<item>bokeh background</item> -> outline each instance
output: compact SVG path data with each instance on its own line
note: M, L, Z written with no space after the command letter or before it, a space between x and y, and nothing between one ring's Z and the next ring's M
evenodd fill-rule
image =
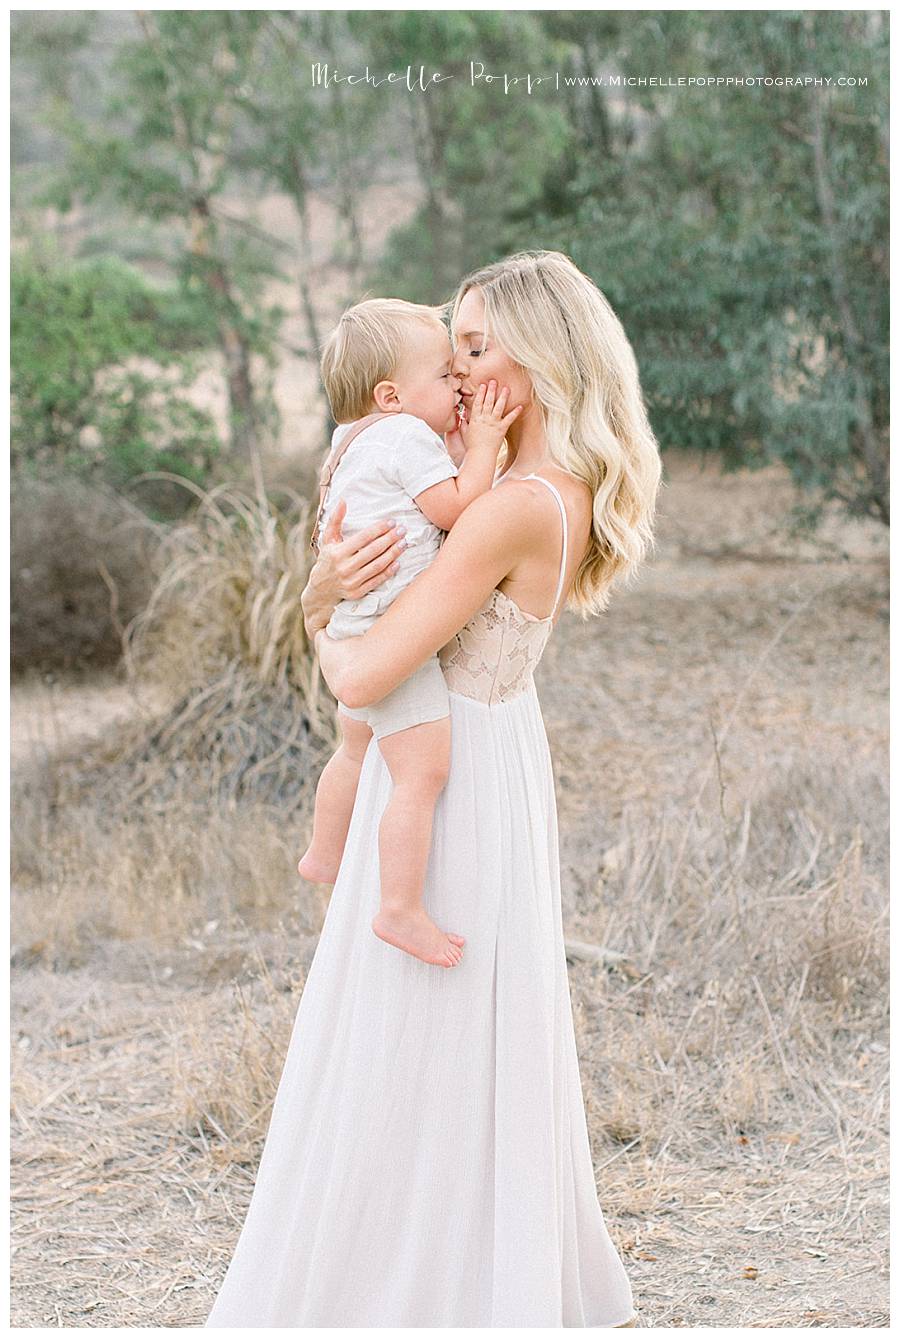
M235 1244L327 894L298 881L316 776L333 740L332 712L299 621L313 482L331 427L318 376L318 347L345 304L371 294L441 302L465 272L518 248L564 249L609 296L633 344L664 465L656 554L599 619L564 618L539 673L559 795L570 982L600 1202L628 1265L646 1325L878 1326L887 1324L887 991L888 23L886 11L217 11L14 11L12 61L13 1323L19 1326L201 1325ZM610 76L830 76L832 85L740 88L610 84ZM424 93L393 86L312 85L314 61L343 73L438 70L455 78ZM561 91L467 83L470 60L496 75L561 74Z

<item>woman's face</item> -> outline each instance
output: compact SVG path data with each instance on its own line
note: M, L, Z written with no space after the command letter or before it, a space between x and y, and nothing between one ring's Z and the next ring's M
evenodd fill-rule
M485 316L483 295L478 288L470 288L460 303L453 329L454 356L451 370L461 379L462 403L468 417L473 397L479 386L493 379L498 383L498 390L508 386L509 392L507 411L516 405L527 406L532 399L532 384L525 370L511 359L493 337L485 339Z

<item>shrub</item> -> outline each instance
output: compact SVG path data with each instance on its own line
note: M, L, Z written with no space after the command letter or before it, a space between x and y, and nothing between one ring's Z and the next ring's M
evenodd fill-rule
M46 473L63 469L118 485L151 468L161 468L201 481L207 476L219 445L211 416L190 403L184 393L195 372L190 352L213 345L217 334L203 305L179 292L152 287L136 268L110 257L77 263L49 262L28 254L14 257L11 269L11 344L12 450L15 463Z
M40 479L14 473L11 492L11 654L14 671L32 667L72 667L116 662L121 657L123 628L145 605L152 589L152 559L159 528L109 488L88 485L76 479Z

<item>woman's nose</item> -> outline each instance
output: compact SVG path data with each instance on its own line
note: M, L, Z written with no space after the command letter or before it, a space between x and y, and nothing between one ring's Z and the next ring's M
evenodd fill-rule
M456 351L451 366L451 370L454 375L462 380L466 374L466 369L465 362L460 353Z

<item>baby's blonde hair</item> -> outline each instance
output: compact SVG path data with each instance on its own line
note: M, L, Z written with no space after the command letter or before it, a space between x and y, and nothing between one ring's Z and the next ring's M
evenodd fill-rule
M345 311L324 344L321 361L322 378L335 423L346 423L362 418L371 411L373 391L376 385L396 373L401 357L417 327L427 325L448 334L440 309L392 298L364 300Z
M605 296L568 256L554 251L521 252L476 271L463 280L453 302L453 321L465 294L475 287L483 294L487 329L507 354L527 372L540 407L553 462L589 485L593 499L593 524L587 552L578 569L569 603L585 615L602 611L609 604L610 588L618 577L632 575L653 544L652 527L662 470L659 449L644 406L635 356L624 329Z

